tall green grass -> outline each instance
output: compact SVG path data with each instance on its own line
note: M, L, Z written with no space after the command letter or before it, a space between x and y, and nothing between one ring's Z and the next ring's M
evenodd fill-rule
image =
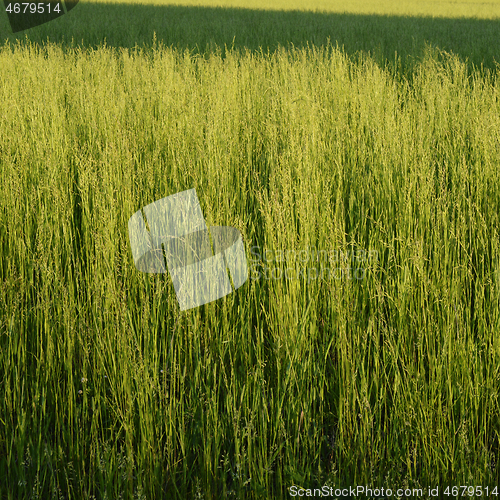
M408 79L383 69L367 56L354 62L334 47L283 50L268 55L229 50L203 56L154 44L153 50L75 49L5 45L0 52L0 383L0 489L2 498L286 498L292 484L305 487L370 485L396 488L455 484L494 485L499 475L499 241L499 78L496 72L471 73L460 59L430 50ZM253 270L263 273L226 298L180 314L169 275L144 275L134 268L127 233L127 218L147 203L195 187L208 225L229 225L240 229ZM374 251L379 257L364 263L365 279L310 278L311 261L264 262L264 250L297 253L308 248L323 251ZM265 279L266 265L278 271L291 266L299 279ZM257 246L262 258L256 265L250 259Z

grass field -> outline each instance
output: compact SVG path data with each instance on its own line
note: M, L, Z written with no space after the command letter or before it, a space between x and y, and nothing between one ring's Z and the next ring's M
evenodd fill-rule
M393 489L424 488L420 498L429 498L428 489L439 487L439 498L447 498L446 485L483 486L483 498L500 493L500 337L500 175L500 75L497 68L500 3L354 3L351 12L342 12L344 4L318 1L307 10L280 10L268 1L239 10L237 2L219 7L81 3L66 16L23 33L10 34L5 12L0 15L0 481L0 499L80 499L291 498L292 486L307 488L373 486ZM249 282L226 298L180 313L170 276L139 273L133 265L126 222L135 211L156 200L190 188L196 189L208 225L234 226L243 234L250 270Z

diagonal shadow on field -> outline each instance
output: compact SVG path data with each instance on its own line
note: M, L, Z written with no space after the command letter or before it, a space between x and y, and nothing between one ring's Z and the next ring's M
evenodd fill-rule
M108 47L151 46L155 33L157 42L162 41L164 45L201 52L212 51L218 45L224 54L225 46L256 51L274 51L279 45L286 46L324 45L329 42L342 48L351 56L359 51L370 52L378 62L394 60L396 54L402 58L403 65L412 58L421 56L426 44L454 53L476 65L483 63L485 67L495 68L494 61L500 59L500 50L497 42L500 37L500 19L410 17L329 13L323 12L255 10L238 8L227 8L95 3L80 2L78 7L60 18L35 28L14 34L9 27L6 12L0 13L0 38L3 42L27 39L40 45L48 40L68 46L97 47L105 41Z

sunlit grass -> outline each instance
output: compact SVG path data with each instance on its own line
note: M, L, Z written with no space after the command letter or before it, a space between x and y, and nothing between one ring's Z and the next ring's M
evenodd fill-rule
M0 489L4 498L195 498L280 498L293 483L302 486L370 484L384 486L467 484L493 485L498 477L500 344L499 339L499 131L498 73L471 73L460 60L430 51L407 80L385 70L367 56L355 62L334 48L280 50L269 55L228 51L201 56L153 44L154 50L64 50L52 45L44 49L29 44L0 50L0 381ZM293 268L300 279L252 279L228 297L180 315L169 277L140 274L134 267L128 241L127 220L136 210L162 197L195 187L208 224L234 226L243 234L254 277L267 266L276 271ZM362 280L310 279L311 261L264 262L263 250L299 253L307 248L328 251L371 250L378 257L363 264L366 274Z

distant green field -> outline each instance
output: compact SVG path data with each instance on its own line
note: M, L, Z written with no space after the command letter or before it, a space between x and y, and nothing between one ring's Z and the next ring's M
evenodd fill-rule
M274 51L280 46L304 47L310 44L317 46L327 45L329 41L343 49L350 57L360 52L371 54L379 64L395 66L397 60L404 70L410 72L416 58L422 58L427 44L455 54L473 65L494 69L498 58L498 41L500 37L500 2L415 2L394 0L363 2L318 1L314 2L240 0L213 2L181 2L179 6L171 2L149 1L143 3L133 2L81 2L68 14L57 20L14 35L8 26L6 12L0 14L0 39L3 43L29 40L39 44L49 41L68 47L82 46L96 48L105 41L108 47L151 47L154 37L168 46L183 50L187 48L198 53L211 53L216 46L224 50L225 46L256 51Z
M328 13L340 13L415 16L456 18L462 17L471 18L494 19L500 17L500 0L485 2L481 0L459 1L440 1L430 0L417 2L409 0L357 0L348 2L337 0L267 0L186 0L174 1L148 0L141 2L112 0L107 2L98 2L110 4L134 4L172 6L207 7L234 8L240 8L256 10L295 11L308 11Z
M351 13L342 13L343 4L317 1L299 12L300 2L247 2L215 7L95 3L83 2L62 18L14 36L3 12L0 18L0 499L146 499L291 498L299 487L332 492L331 498L348 498L336 489L363 486L391 489L393 498L429 498L429 489L439 488L438 498L456 498L454 485L474 486L465 494L497 499L500 489L500 368L500 128L499 3L387 2L350 4ZM180 313L171 277L138 272L131 257L127 221L132 214L155 200L195 187L208 225L233 226L243 235L250 273L247 283L223 299ZM400 489L422 489L422 494L396 493ZM355 498L377 498L381 495L360 493Z

